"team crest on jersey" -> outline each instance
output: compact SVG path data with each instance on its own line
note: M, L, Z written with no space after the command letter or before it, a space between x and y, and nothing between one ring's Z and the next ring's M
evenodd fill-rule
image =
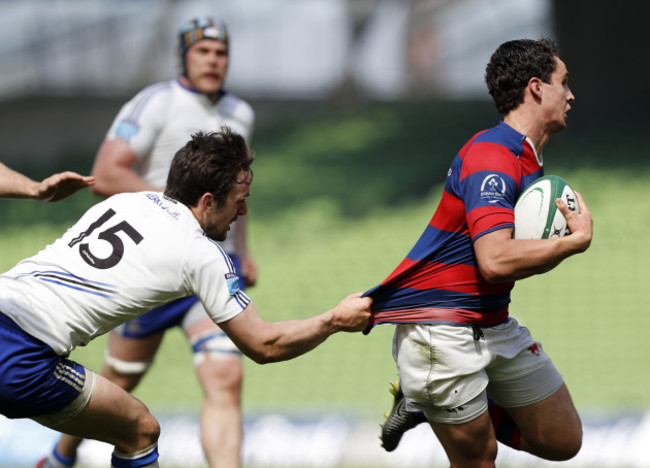
M480 197L489 203L496 203L504 198L506 190L506 184L502 177L497 174L490 174L485 177L481 185L480 192Z
M128 141L139 132L140 128L136 123L128 120L122 120L117 126L115 132L117 137L123 140Z
M227 285L229 292L229 294L233 296L239 292L239 280L238 276L234 273L230 272L225 275L225 277Z

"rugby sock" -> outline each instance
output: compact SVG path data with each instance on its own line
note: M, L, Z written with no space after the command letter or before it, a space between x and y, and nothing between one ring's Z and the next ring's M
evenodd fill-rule
M76 461L76 457L66 457L60 454L55 446L50 455L45 459L40 467L45 468L69 468L73 467Z
M495 403L492 399L488 398L488 408L497 440L515 449L520 450L520 440L521 434L520 430L516 425L514 421L505 411L505 410Z
M158 450L157 443L156 443L138 452L128 454L119 451L115 449L112 455L111 464L112 468L159 468L158 459Z

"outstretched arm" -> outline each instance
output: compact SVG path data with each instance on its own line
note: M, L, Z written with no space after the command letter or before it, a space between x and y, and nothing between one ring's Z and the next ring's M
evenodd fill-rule
M68 171L52 175L39 182L33 180L26 176L15 171L0 163L0 197L4 198L35 199L51 202L58 201L67 197L79 190L93 184L95 179L90 176L85 176L72 172Z
M364 330L370 317L370 307L372 300L367 297L362 298L358 293L345 298L334 308L316 316L301 320L294 320L279 322L266 322L259 315L254 305L250 303L243 312L232 319L218 324L243 353L258 363L262 364L292 359L313 349L324 341L331 335L340 331L355 332Z

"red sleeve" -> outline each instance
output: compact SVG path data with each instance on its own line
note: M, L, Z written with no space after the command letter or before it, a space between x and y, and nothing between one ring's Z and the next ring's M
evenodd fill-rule
M482 235L497 229L514 226L514 206L521 181L521 166L516 156L511 153L507 148L499 144L487 142L478 142L471 146L468 150L463 161L460 178L461 195L466 208L466 219L470 234L473 240Z

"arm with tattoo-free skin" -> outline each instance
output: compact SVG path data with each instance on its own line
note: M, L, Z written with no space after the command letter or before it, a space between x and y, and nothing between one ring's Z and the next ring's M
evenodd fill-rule
M343 331L350 332L356 332L364 330L367 325L370 315L370 308L372 301L369 297L362 297L359 293L348 296L332 309L315 316L301 320L293 320L278 322L267 322L260 317L255 306L251 303L239 314L233 318L219 325L243 353L259 364L288 360L301 355L313 349L323 342L332 334Z
M35 181L28 177L9 168L0 162L0 198L33 199L49 202L53 202L61 200L94 183L94 178L90 176L83 176L74 172L68 171L52 175L39 182Z
M483 277L490 282L514 281L551 270L565 259L571 256L586 251L591 242L593 233L593 223L590 212L580 194L576 192L580 213L571 211L561 199L557 199L556 203L559 209L566 218L571 234L564 237L549 239L512 239L512 229L501 229L487 234L477 239L474 246L479 268Z

